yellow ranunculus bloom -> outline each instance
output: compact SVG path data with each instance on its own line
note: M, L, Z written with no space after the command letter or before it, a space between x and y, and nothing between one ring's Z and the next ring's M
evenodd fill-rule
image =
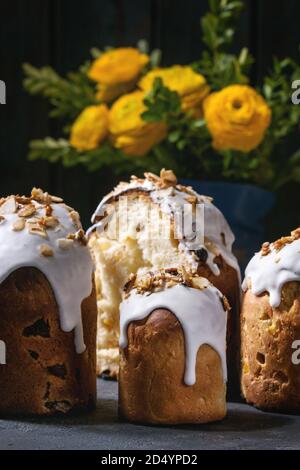
M72 146L79 150L91 150L97 148L100 143L105 139L108 133L108 109L106 105L102 104L100 105L95 105L86 107L75 121L71 129L70 142Z
M145 91L151 90L155 78L160 77L166 87L173 91L177 92L181 98L182 106L182 111L195 110L200 109L200 105L209 92L209 88L204 77L200 74L196 73L190 66L184 66L177 65L167 68L155 69L149 72L139 81L139 87Z
M266 130L269 126L271 121L271 111L263 97L257 93L254 89L246 85L231 85L218 92L210 94L205 100L203 105L204 109L204 116L209 130L213 139L213 146L219 150L224 150L228 149L248 152L257 147L263 139Z
M135 87L136 81L131 81L129 82L119 83L111 85L104 84L100 83L97 84L97 89L96 98L100 101L106 103L110 103L115 99L121 95L124 94L128 93L134 89Z
M145 95L142 91L137 91L120 97L113 105L110 111L109 118L109 129L112 141L115 147L121 149L125 154L133 156L143 156L155 145L161 141L166 136L167 130L165 123L161 122L157 122L149 123L142 120L141 115L146 109L143 102Z
M115 85L119 83L128 82L138 79L140 73L143 68L149 61L149 57L145 54L141 53L138 49L129 47L127 48L119 48L106 51L97 59L93 63L87 75L94 81L107 85Z

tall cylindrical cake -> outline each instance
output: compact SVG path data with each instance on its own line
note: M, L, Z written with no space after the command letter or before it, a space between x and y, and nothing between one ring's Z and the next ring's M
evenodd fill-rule
M83 408L86 409L95 406L96 394L96 322L97 315L95 289L93 287L93 264L77 212L65 205L61 199L34 188L30 197L11 196L0 200L0 343L0 414L50 414Z
M121 183L107 196L101 202L92 219L94 224L89 230L89 244L95 260L96 268L95 272L98 306L98 327L97 358L98 372L114 376L118 375L119 357L118 341L119 337L119 307L121 300L123 287L131 273L139 275L151 270L182 266L206 278L227 297L232 308L228 320L228 359L230 384L238 380L236 372L237 354L237 342L236 338L240 296L239 266L232 250L234 236L223 215L213 204L211 198L197 194L192 188L180 185L172 171L162 170L159 176L145 172L145 178L132 177L129 183Z
M207 280L196 275L190 275L182 268L178 270L173 269L151 272L137 279L133 276L125 288L125 297L120 307L120 364L119 387L119 414L130 421L157 424L202 423L223 419L226 413L226 382L227 378L226 359L226 327L228 304L220 291L210 284Z
M247 402L265 410L300 411L300 263L300 227L288 236L282 238L271 244L265 242L260 252L255 254L246 269L243 287L245 292L241 316L241 338L242 370L241 381L242 391Z

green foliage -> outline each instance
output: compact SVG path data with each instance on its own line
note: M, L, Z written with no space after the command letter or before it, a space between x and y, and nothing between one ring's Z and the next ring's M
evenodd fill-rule
M59 76L52 68L48 66L38 69L29 64L24 64L23 69L25 76L24 83L24 87L31 95L41 95L48 99L53 108L49 114L52 117L61 117L73 119L87 106L96 103L95 92L92 82L88 78L86 74L88 64L83 65L77 72L70 72L66 79Z
M181 112L181 105L180 98L176 92L172 91L165 87L161 78L157 76L154 81L152 89L147 95L144 102L147 107L147 111L142 114L142 119L148 122L163 121L168 121L173 118L177 118Z
M209 0L210 10L201 20L202 36L203 42L207 47L202 54L201 59L193 64L194 69L205 76L210 86L213 90L219 90L228 85L235 83L247 83L248 79L247 75L249 68L253 61L246 48L242 49L238 57L228 52L228 48L232 45L237 20L243 7L243 2L239 1L221 0Z
M295 141L299 148L300 105L293 104L291 100L292 88L292 82L300 77L300 65L290 58L287 58L281 61L275 58L273 64L273 69L269 75L265 77L262 89L262 92L272 111L272 121L265 138L259 149L261 156L267 170L265 177L261 180L260 184L276 189L291 180L300 181L300 149L295 149L291 156L287 155L287 143Z
M66 167L71 167L80 164L84 165L90 171L95 171L104 166L111 165L118 156L118 151L110 145L106 144L94 150L80 152L70 145L69 141L65 139L55 139L48 137L42 140L34 140L30 142L29 160L44 159L50 161L51 163L55 163L59 161Z

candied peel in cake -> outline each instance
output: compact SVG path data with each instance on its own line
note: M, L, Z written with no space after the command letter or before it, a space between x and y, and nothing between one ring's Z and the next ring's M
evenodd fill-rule
M272 243L266 242L262 244L261 250L260 252L262 256L266 256L270 253L272 248L274 248L276 252L278 252L288 244L290 244L299 239L300 239L300 227L294 230L293 230L289 236L284 236Z

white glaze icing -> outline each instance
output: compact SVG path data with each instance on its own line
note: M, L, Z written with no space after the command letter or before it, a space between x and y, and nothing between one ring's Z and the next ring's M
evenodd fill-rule
M52 287L58 306L60 318L60 324L63 331L68 332L74 330L76 352L80 354L85 350L81 312L81 302L90 295L92 288L92 282L93 264L88 247L76 240L68 240L64 247L67 235L74 234L78 231L79 226L73 222L70 216L70 208L61 203L51 204L53 211L51 215L58 218L59 223L55 228L47 229L47 239L36 234L29 233L27 226L22 230L16 232L12 229L14 222L21 220L16 212L10 212L9 207L4 208L10 204L6 204L0 207L1 220L0 227L0 284L13 272L22 267L33 267L38 269L46 276ZM24 220L31 222L33 218L45 217L45 205L32 200L32 204L36 207L36 212L32 217L28 217ZM41 251L41 245L47 245L53 252L53 256L42 256Z
M232 251L232 246L235 238L226 220L220 210L212 203L210 198L206 196L201 196L189 187L189 194L177 188L173 188L161 189L151 181L146 178L143 180L133 180L128 183L122 183L119 185L101 201L92 217L92 225L87 232L88 237L95 230L101 232L106 224L101 221L96 223L97 216L103 216L105 212L105 208L112 198L117 198L127 192L135 189L144 191L148 193L154 203L158 204L163 212L173 215L177 212L182 214L184 205L189 204L188 198L192 195L196 196L198 203L204 204L204 230L201 226L201 234L204 235L204 241L197 243L197 234L195 239L191 239L191 233L185 232L179 242L179 249L184 252L192 268L197 270L198 260L193 250L204 248L207 252L208 256L206 262L210 269L215 275L219 275L220 271L214 259L217 255L221 255L225 262L236 270L237 274L240 280L240 271L237 260Z
M269 301L272 308L279 307L281 300L281 291L284 284L291 281L300 281L300 239L299 239L285 245L278 252L271 243L270 247L270 253L263 256L260 252L256 253L249 263L245 271L245 278L242 285L243 290L246 291L248 287L248 280L251 284L251 290L254 295L259 295L265 292L269 293Z
M222 295L218 289L211 285L201 290L178 284L160 291L149 294L137 294L134 289L120 305L120 348L126 348L128 342L127 335L127 330L130 323L135 321L145 319L154 309L163 308L170 310L174 314L181 324L184 333L185 343L185 368L184 381L186 385L193 385L196 381L196 365L197 353L202 344L206 344L210 346L219 354L221 361L223 373L223 381L227 382L226 351L226 334L227 312L225 312L221 301Z

